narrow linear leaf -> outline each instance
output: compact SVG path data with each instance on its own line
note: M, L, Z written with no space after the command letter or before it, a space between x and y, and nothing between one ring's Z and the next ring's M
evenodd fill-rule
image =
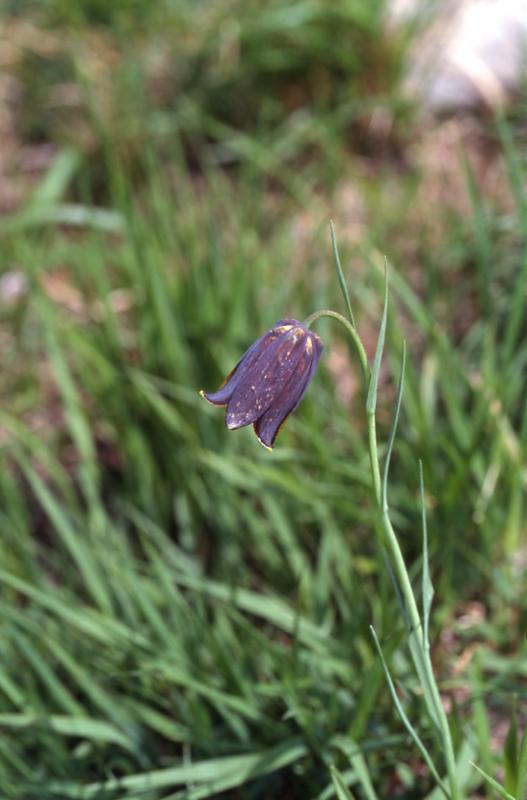
M516 787L518 778L518 733L516 709L513 707L509 727L505 741L503 757L505 778L505 788L511 791Z
M367 415L374 415L377 401L377 392L384 345L386 332L388 304L388 274L387 265L385 265L385 295L383 312L379 334L372 369L369 385L366 406Z
M25 458L19 457L18 461L29 483L34 494L53 526L54 531L63 543L80 573L91 596L103 612L111 612L111 601L105 584L101 576L101 571L94 558L93 551L88 542L80 533L68 512L55 496L33 467Z
M112 695L96 678L91 670L84 667L82 661L73 657L61 643L50 637L46 637L46 646L75 685L80 695L88 698L101 715L107 715L115 724L117 728L122 730L131 729L131 720L123 704L113 699Z
M383 507L386 511L388 507L387 493L388 491L388 482L389 468L397 429L401 406L404 382L404 378L406 361L406 342L403 340L401 364L395 410L392 426L387 447L387 451L384 464L382 483L382 499Z
M449 794L444 785L426 748L406 714L399 699L392 679L385 661L379 641L374 628L370 626L375 645L381 661L392 699L404 725L421 753L430 771L446 798L449 800Z
M131 752L135 750L130 739L110 724L106 722L88 718L59 715L48 715L44 716L29 713L23 714L13 714L5 713L0 715L0 729L19 730L29 728L39 728L51 731L60 735L108 743L117 744Z
M103 616L94 611L88 610L68 604L67 598L61 599L59 595L40 590L18 577L0 569L0 582L25 595L42 607L52 612L76 629L96 640L105 643L113 643L116 636L122 638L139 646L148 646L148 641L143 635L131 630L115 619Z
M42 657L42 653L34 645L35 641L21 633L13 633L13 639L31 671L45 687L56 708L68 715L83 716L83 707L74 697L66 686L58 678L55 672L50 666L47 659Z
M507 792L501 784L489 775L477 765L473 762L470 762L472 767L478 771L484 779L489 786L495 790L498 795L506 800L520 800Z
M173 682L186 688L193 690L196 694L205 698L218 707L230 708L238 714L250 720L262 722L263 716L258 709L241 698L227 693L215 688L200 681L169 663L159 662L156 667L167 681Z
M330 767L332 781L335 788L335 792L338 800L355 800L354 796L346 785L339 771L333 766Z
M361 747L356 744L350 737L339 737L335 744L345 753L349 760L355 776L355 780L360 786L367 800L379 800L372 783L368 766Z
M288 765L290 762L275 765L275 769L271 769L262 761L261 767L249 768L248 772L244 770L235 770L231 773L210 782L196 786L193 788L186 788L182 790L164 797L160 800L206 800L222 792L242 786L248 781L262 776Z
M276 771L302 758L308 750L304 743L297 739L286 742L274 748L244 755L213 759L127 776L121 779L116 778L83 786L77 783L54 781L46 785L47 791L74 800L88 800L99 796L103 793L125 791L133 795L143 792L181 786L191 783L205 784L208 794L199 795L205 797L224 789L239 786L247 780Z
M428 535L423 474L423 468L422 461L419 461L420 491L422 522L423 547L422 586L423 620L423 645L426 650L430 649L429 638L429 626L430 616L434 592L433 585L430 577L428 543Z
M49 168L31 196L29 202L29 207L40 207L45 208L60 200L64 194L73 176L80 166L81 162L81 152L73 147L66 147L55 156Z
M20 708L24 706L25 702L24 695L15 684L7 673L0 669L0 692L5 694L6 696L12 704Z
M169 740L179 743L187 742L190 737L187 727L175 721L170 715L168 716L156 710L148 704L128 699L126 704L127 709L134 719L138 719L142 723Z
M300 639L314 649L322 648L326 653L329 638L327 630L313 622L281 599L264 595L250 590L238 588L234 589L222 583L180 572L174 575L174 580L180 585L200 591L209 596L225 602L240 609L263 619L281 629L292 634L297 632Z
M527 800L527 728L526 726L520 745L517 766L517 783L516 790L517 800Z
M0 236L10 234L31 228L49 225L66 225L74 227L88 228L109 233L122 234L126 232L125 221L121 214L111 209L84 206L79 204L56 203L46 204L39 203L38 205L31 205L19 213L8 217L0 223Z
M345 280L338 250L335 228L332 220L330 220L330 226L333 251L338 279L341 291L343 295L348 315L353 327L356 327L347 285Z

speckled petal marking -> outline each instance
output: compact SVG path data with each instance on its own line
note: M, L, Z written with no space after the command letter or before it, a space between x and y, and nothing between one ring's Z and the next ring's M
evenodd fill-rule
M201 393L204 398L213 405L222 406L227 405L237 385L242 378L246 370L249 370L262 353L284 332L284 328L294 325L298 325L297 321L293 319L284 319L277 322L271 329L267 331L255 342L250 346L230 373L217 391L212 393L206 392Z
M252 364L250 369L244 370L244 374L236 386L227 407L226 420L227 427L232 430L252 423L262 415L280 393L291 377L300 361L305 358L305 345L307 332L298 324L293 326L284 326L285 330L274 343L268 346L259 359Z
M272 449L279 430L290 414L296 410L314 376L322 350L322 342L314 334L310 334L310 340L306 343L305 358L298 362L297 368L289 381L280 394L273 402L261 417L254 422L254 431L260 441L265 447Z

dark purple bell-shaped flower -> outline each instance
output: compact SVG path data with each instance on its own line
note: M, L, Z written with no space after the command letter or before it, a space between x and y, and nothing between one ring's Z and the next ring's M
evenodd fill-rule
M230 431L252 424L257 437L264 446L271 450L281 425L290 414L296 410L316 370L323 346L319 337L295 319L283 319L278 322L248 349L217 392L213 393L202 392L202 396L215 406L226 406L226 426Z

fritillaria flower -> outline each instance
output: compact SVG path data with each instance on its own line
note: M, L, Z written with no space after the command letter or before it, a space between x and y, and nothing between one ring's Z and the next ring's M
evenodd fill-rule
M230 431L252 424L257 437L264 446L271 450L281 425L290 414L295 411L315 373L323 346L319 337L295 319L284 319L279 321L248 349L217 392L211 393L202 392L203 397L215 406L226 406L226 426Z

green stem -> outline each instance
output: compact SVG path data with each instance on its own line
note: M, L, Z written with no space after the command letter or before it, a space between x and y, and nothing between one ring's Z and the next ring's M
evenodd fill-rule
M418 676L422 683L425 697L433 723L438 726L444 753L452 800L461 800L461 794L457 778L455 756L447 717L442 704L433 669L429 649L425 644L422 634L422 623L412 586L399 543L390 519L388 502L382 493L382 486L379 463L375 410L367 411L368 446L372 480L376 502L380 513L383 531L386 540L405 604L408 617L410 650ZM371 371L365 350L356 328L344 317L336 312L324 309L311 314L303 323L308 329L318 318L327 317L335 319L345 327L355 347L361 367L366 387L370 385Z
M346 318L337 312L327 309L323 309L313 313L304 320L302 324L308 330L315 321L322 317L329 317L335 319L344 326L353 341L360 363L366 384L370 381L370 369L367 356L363 346L362 342L356 329Z
M318 319L322 317L329 317L334 319L344 326L353 342L358 356L364 379L365 385L368 386L371 378L371 372L367 356L364 347L357 331L353 324L340 314L334 311L326 309L322 309L312 314L304 320L303 324L307 329ZM376 427L375 414L367 414L368 436L369 446L370 464L373 480L376 500L379 506L381 502L381 481L377 451Z
M378 454L375 413L367 413L368 441L368 447L370 459L370 465L375 496L379 509L381 506L381 481Z
M448 774L452 800L460 800L461 796L457 780L455 756L447 717L442 704L434 673L429 650L424 644L422 636L422 623L408 573L396 535L390 520L388 506L382 508L382 524L386 539L389 545L392 559L408 615L409 635L409 645L417 672L423 684L425 698L429 698L430 712L434 723L438 725L444 752L446 769Z

